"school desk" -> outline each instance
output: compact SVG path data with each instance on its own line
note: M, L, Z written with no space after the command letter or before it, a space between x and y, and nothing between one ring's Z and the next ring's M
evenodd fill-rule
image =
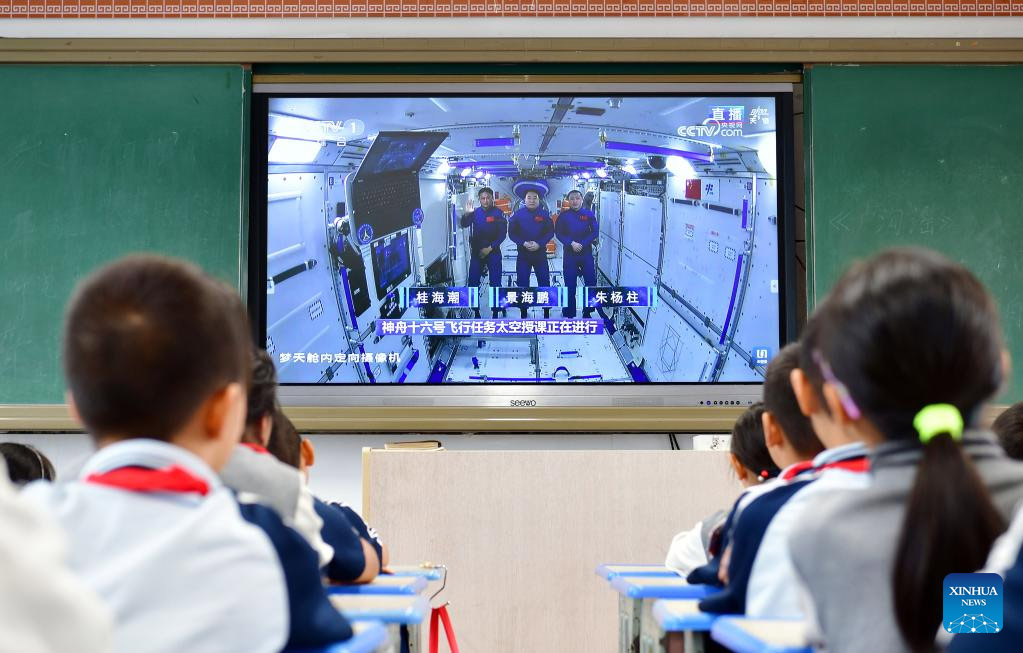
M386 625L378 621L359 621L352 623L353 637L345 641L319 648L288 649L283 653L375 653L388 645L389 635Z
M714 640L738 653L809 653L812 649L807 645L806 622L801 619L761 619L730 616L717 619L711 629L711 635Z
M429 611L429 604L425 597L402 594L385 595L381 594L335 594L330 597L331 602L346 617L352 622L370 620L386 623L389 633L388 643L381 650L389 653L396 650L400 641L400 628L405 625L409 630L410 653L417 653L420 644L419 628Z
M643 653L703 653L707 647L707 636L718 616L699 611L698 599L664 599L654 602L652 608L652 619L645 621L641 639Z
M640 639L644 621L648 622L652 621L651 611L653 601L657 599L700 599L712 593L713 589L705 585L691 585L674 573L672 576L619 576L611 580L611 586L619 593L619 649L624 652L635 653L640 650Z
M422 577L429 581L436 581L442 579L444 570L436 567L425 567L418 565L396 565L386 567L386 570L390 575L403 577L408 576Z
M606 580L610 581L619 576L625 575L632 576L653 576L680 577L676 572L660 564L623 564L607 563L599 566L595 570L597 574Z
M326 588L329 595L341 594L405 594L409 595L420 594L426 589L428 582L425 577L411 576L379 575L370 583L346 585L331 585Z

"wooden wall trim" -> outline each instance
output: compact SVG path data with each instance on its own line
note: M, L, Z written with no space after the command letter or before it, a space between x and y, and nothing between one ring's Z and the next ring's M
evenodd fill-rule
M459 433L463 432L496 433L518 432L581 433L729 433L735 420L744 411L742 407L589 407L564 408L444 407L378 407L356 408L310 406L290 406L283 408L301 433L317 432L342 434L391 433ZM81 427L71 419L67 406L62 404L16 405L0 405L0 432L82 432ZM1008 406L997 404L986 406L981 420L983 425L988 425Z
M283 408L300 432L364 433L383 432L403 433L502 432L575 432L586 433L609 432L623 433L632 432L652 433L685 432L705 433L730 431L735 419L744 410L739 407L636 407L516 408L494 407L360 407L290 406ZM81 431L63 404L41 405L0 405L0 431Z
M393 38L339 39L325 38L238 39L130 38L0 38L0 63L258 63L405 62L690 62L907 63L1004 63L1023 62L1023 39L1011 38L628 38L519 39Z

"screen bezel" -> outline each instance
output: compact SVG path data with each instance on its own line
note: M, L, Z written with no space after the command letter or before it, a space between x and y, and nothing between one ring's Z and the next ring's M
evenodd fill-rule
M266 342L265 290L261 282L266 277L267 179L269 168L267 157L269 100L276 97L376 97L543 96L571 94L575 96L687 96L774 97L776 104L779 222L778 255L779 287L779 346L795 337L795 174L793 87L791 83L631 83L624 79L620 82L586 83L421 83L417 84L365 83L291 83L254 85L252 106L249 223L249 283L248 306L257 343ZM439 384L285 384L278 391L284 405L329 406L485 406L722 406L747 405L759 398L761 382L723 382L711 384L698 382L646 383L642 384L600 382L581 384L498 384L449 383Z

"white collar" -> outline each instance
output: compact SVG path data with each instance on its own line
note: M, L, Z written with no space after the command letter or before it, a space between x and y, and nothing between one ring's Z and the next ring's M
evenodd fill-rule
M174 465L182 467L207 482L212 490L221 487L222 483L219 477L207 463L194 454L183 448L164 441L140 438L134 438L119 441L104 447L98 451L86 461L80 472L80 478L84 479L93 474L106 472L126 466L140 466L158 469Z
M828 464L853 458L862 457L867 455L868 451L865 445L861 442L855 442L824 450L813 459L813 466L816 468Z

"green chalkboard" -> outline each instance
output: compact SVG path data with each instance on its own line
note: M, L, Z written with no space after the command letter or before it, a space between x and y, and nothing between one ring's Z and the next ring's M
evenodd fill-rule
M62 311L76 281L102 263L129 252L152 251L188 258L236 287L243 288L245 229L243 203L247 183L243 152L248 136L245 132L249 103L249 76L241 66L32 66L0 66L0 240L0 404L58 403L64 401L59 356Z
M887 247L910 244L934 248L972 268L998 298L1015 372L1006 399L1023 399L1023 139L1023 66L898 66L815 66L809 71L805 88L807 122L804 139L811 182L808 186L808 292L811 305L824 296L844 267L852 260Z

